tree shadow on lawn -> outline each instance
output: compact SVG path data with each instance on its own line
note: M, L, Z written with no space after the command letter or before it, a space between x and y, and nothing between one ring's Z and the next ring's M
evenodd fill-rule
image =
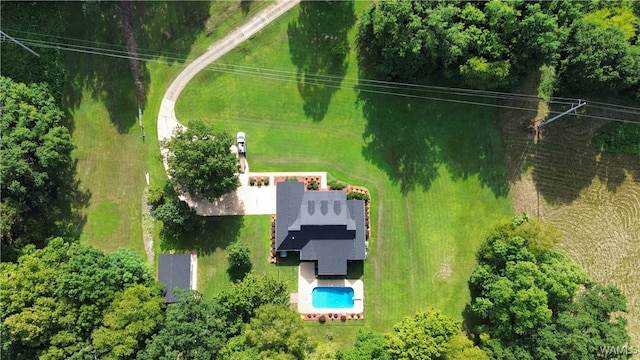
M589 187L596 176L604 183L609 191L616 191L626 178L626 170L630 173L634 181L640 181L640 159L637 155L629 154L615 154L601 153L592 147L590 143L597 129L607 122L600 120L594 120L570 116L564 119L560 119L544 127L533 157L529 166L533 166L533 177L537 189L547 202L554 204L569 204L578 198L583 189ZM560 111L565 109L556 109Z
M359 86L359 99L367 122L363 138L367 142L362 151L364 158L382 169L394 183L399 184L402 193L406 194L418 186L427 191L437 176L440 166L444 166L455 181L477 175L483 186L488 186L497 197L507 196L508 188L506 175L502 159L501 143L498 132L495 126L494 113L490 108L474 105L460 104L416 98L425 95L414 91L390 90L398 95L382 94L370 91L365 85Z
M247 15L249 12L252 4L254 0L241 0L240 5L240 7L244 15Z
M70 115L80 104L83 89L89 89L94 99L102 101L108 109L110 119L120 133L124 133L138 122L138 94L128 55L125 38L115 15L116 2L97 2L95 3L68 3L72 19L68 31L68 37L86 40L82 45L97 49L91 50L102 54L81 54L70 52L66 54L67 73L69 77L63 100L63 107ZM139 58L151 61L161 59L169 64L184 63L194 41L204 27L209 14L209 2L137 2L131 4L133 23ZM148 93L150 84L150 76L145 62L140 60L141 74L144 89L143 100ZM144 103L139 105L144 108Z
M615 191L626 180L627 170L635 181L640 181L640 161L637 155L625 155L600 153L591 146L593 135L608 121L580 118L568 115L553 122L544 127L536 144L534 126L543 120L533 111L502 108L498 110L499 125L502 136L505 162L511 183L516 183L522 180L522 175L531 171L536 189L543 197L546 202L552 204L569 204L578 198L583 189L589 187L596 175L609 191ZM540 79L540 72L534 72L513 92L537 96ZM504 100L501 105L516 107L523 107L522 101ZM552 106L549 110L558 113L568 110L568 105ZM587 107L590 115L606 117L612 116L604 112L599 113ZM537 101L526 106L528 108L537 108ZM575 98L575 93L566 95Z
M355 23L356 19L353 1L302 1L300 5L299 17L288 25L288 34L291 59L293 63L297 68L297 80L299 92L304 101L303 109L307 117L315 121L321 121L327 113L332 96L338 90L347 70L348 65L347 56L350 50L347 34Z
M183 234L178 238L162 237L161 249L164 251L172 250L185 251L197 250L199 254L207 255L212 253L219 249L224 249L230 244L237 241L241 230L244 226L244 216L222 216L202 217L198 216L194 229Z
M233 282L237 282L243 280L248 273L251 272L252 268L252 264L250 263L243 266L228 266L226 271L229 276L230 280Z

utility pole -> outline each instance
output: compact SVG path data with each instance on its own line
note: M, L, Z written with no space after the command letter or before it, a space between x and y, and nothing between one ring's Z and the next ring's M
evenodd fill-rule
M0 31L0 35L2 35L2 40L6 39L5 38L10 40L23 48L34 55L38 57L40 57L40 55L19 41L8 35L4 32L1 29Z
M581 101L583 100L578 100L578 104L577 105L573 105L571 109L568 110L549 119L538 125L537 129L539 132L539 129L560 118L572 112L574 112L578 109L586 105L588 103Z
M138 103L138 109L139 121L139 125L141 129L141 133L143 142L144 144L145 138L145 131L142 118L142 111L140 105L140 103Z

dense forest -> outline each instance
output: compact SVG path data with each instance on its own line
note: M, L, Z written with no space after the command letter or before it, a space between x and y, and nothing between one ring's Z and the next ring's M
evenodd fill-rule
M469 87L484 89L503 89L516 84L533 71L544 65L556 67L556 85L560 93L579 92L607 93L640 97L638 85L640 78L640 45L638 41L638 19L640 8L637 2L595 2L549 1L535 2L494 0L486 2L413 1L401 2L382 2L371 7L362 17L358 31L359 50L365 66L374 69L379 75L395 81L454 80Z

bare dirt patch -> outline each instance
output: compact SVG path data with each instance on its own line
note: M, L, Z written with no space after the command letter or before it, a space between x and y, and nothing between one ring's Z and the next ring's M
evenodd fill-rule
M640 345L640 291L637 284L640 278L640 156L604 154L599 153L590 146L592 135L607 121L565 117L551 124L538 137L533 129L546 115L544 106L512 100L502 102L506 105L520 107L537 108L539 112L508 109L500 110L498 119L504 148L504 156L509 182L513 208L516 213L527 213L557 225L564 236L557 248L583 267L589 276L595 281L620 288L627 298L629 330L633 345ZM539 74L534 74L515 92L533 95L537 94Z

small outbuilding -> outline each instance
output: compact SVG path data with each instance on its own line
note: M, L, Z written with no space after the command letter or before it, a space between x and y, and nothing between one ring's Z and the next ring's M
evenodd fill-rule
M174 303L179 300L174 295L174 290L178 288L183 289L193 289L192 278L192 254L160 254L158 261L158 280L164 285L165 299L165 303Z

